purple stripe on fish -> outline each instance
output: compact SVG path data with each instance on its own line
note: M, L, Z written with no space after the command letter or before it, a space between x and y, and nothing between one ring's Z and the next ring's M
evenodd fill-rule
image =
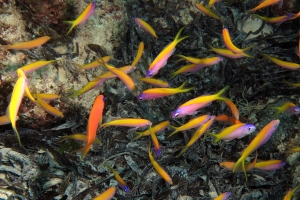
M202 102L204 103L192 104L187 106L183 106L178 108L174 111L172 113L172 118L179 118L183 117L187 115L191 115L195 114L198 109L202 108L211 104L211 102Z

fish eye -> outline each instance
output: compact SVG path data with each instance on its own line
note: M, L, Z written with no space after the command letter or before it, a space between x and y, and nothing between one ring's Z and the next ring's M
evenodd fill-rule
M297 112L295 113L300 112L300 108L294 108L294 112Z
M128 193L130 191L128 187L126 186L123 188L126 193Z
M178 115L180 114L176 112L174 115L176 117L180 116Z

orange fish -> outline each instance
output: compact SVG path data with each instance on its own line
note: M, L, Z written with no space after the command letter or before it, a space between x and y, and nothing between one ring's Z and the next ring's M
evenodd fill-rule
M264 1L259 4L259 5L254 8L247 11L248 12L254 12L260 9L265 7L270 6L279 2L282 2L282 0L264 0Z
M46 36L45 36L29 41L25 42L21 42L9 45L0 46L0 51L1 49L6 50L12 49L15 50L22 50L35 48L40 46L44 44L49 40L50 40L50 37Z
M104 97L103 95L99 95L95 100L95 101L90 112L87 128L87 142L85 146L82 149L78 150L81 154L81 161L84 157L88 152L96 137L98 125L102 123L102 118L104 106Z
M100 195L92 199L95 200L109 200L113 197L114 197L116 189L113 187L108 188L105 192L104 192Z

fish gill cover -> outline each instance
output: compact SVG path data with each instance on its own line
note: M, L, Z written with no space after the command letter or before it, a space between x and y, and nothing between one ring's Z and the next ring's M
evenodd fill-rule
M165 0L63 1L0 0L0 157L0 199L92 199L103 193L107 199L212 199L223 193L231 193L230 199L283 199L286 194L291 195L295 192L295 199L299 198L296 187L299 183L299 148L300 144L298 111L299 99L299 48L300 2L295 0L275 1L253 1L227 0L219 1ZM138 95L151 88L156 88L154 96L159 96L162 90L141 81L157 56L157 62L152 65L161 69L151 78L167 82L171 89L183 85L188 91L157 99L139 100ZM252 169L244 173L232 171L233 166L241 156L242 152L265 126L271 122L276 122L276 127L266 130L265 142L257 150L257 162L254 151L246 159L246 169L250 164ZM239 123L253 124L255 131L249 130L229 141L223 140L213 145L214 138L210 135L219 133L224 129ZM98 95L104 95L104 108L102 117L89 114L98 107L95 100ZM277 160L281 165L260 167L278 170L269 171L255 168L256 163L273 163L268 160ZM87 145L93 144L83 156L75 152ZM172 117L172 112L180 109L185 117ZM275 23L265 22L263 17L272 18L281 16ZM169 137L176 126L186 128ZM42 60L57 60L45 66L39 65ZM233 164L230 170L219 165L225 162ZM63 21L76 21L76 26L70 30L71 25ZM196 121L201 115L207 115L204 121ZM127 87L133 82L135 86L131 92ZM106 166L110 166L119 176L114 175ZM95 139L92 131L98 125ZM81 67L91 63L87 70ZM111 122L109 127L99 126ZM22 102L15 109L15 102ZM13 130L11 122L17 124ZM18 134L22 145L18 144ZM243 171L242 167L235 171Z

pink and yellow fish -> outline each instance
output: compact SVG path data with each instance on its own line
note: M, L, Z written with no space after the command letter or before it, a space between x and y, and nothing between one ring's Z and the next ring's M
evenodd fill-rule
M133 127L135 128L147 126L151 126L152 124L149 120L136 118L120 118L122 119L118 119L102 124L100 127L100 129L107 128L105 127L112 126L118 126Z
M216 19L220 21L221 21L221 18L215 13L208 8L199 3L198 3L195 5L197 9L206 15L208 15L208 16Z
M270 6L279 2L282 2L282 0L266 0L262 1L259 5L254 8L247 11L248 12L254 12L262 8Z
M117 172L111 167L105 164L103 165L106 166L114 175L114 176L118 183L121 188L127 193L131 192L130 191L130 190L127 184Z
M283 168L285 165L287 163L281 160L267 160L269 161L265 161L257 162L254 167L255 168L257 169L270 171L277 170Z
M161 177L167 182L171 185L173 184L171 177L167 174L167 173L154 159L154 158L151 153L150 149L150 147L148 151L149 157L149 158L154 168Z
M39 69L49 64L52 64L58 61L54 60L50 60L48 61L44 60L40 60L42 61L38 61L24 66L19 69L22 69L23 70L25 74L27 74Z
M95 60L97 61L92 62L88 64L83 65L79 65L80 69L92 69L98 67L105 64L102 63L102 59L105 63L109 62L109 61L111 58L111 56L105 56L101 59L102 58Z
M95 200L110 200L114 197L116 189L114 188L116 187L111 187L109 188L104 192L100 195L92 199Z
M195 87L185 88L183 87L186 85L187 81L180 86L176 88L154 88L143 91L138 97L139 100L147 100L156 99L168 96L175 95L175 94L187 92L193 89Z
M212 95L208 94L209 95L203 95L188 101L185 103L179 106L176 110L172 112L172 118L178 118L183 117L187 115L191 115L196 113L195 112L199 109L211 104L212 101L221 100L231 100L227 98L222 96L222 94L226 92L229 87L230 86L227 86L221 90L217 93Z
M293 14L288 13L288 14L282 16L272 17L271 18L258 15L255 14L253 15L263 20L268 23L281 23L285 21L290 20L292 18Z
M204 66L200 64L191 64L184 66L180 68L180 69L173 73L172 72L172 77L170 78L173 78L179 74L193 72L197 71L203 68L204 68Z
M201 58L197 58L180 55L176 55L194 64L201 64L203 66L208 66L216 64L222 61L224 59L221 57L217 57Z
M22 101L26 86L27 86L27 79L22 69L18 69L17 72L17 73L19 77L13 89L13 91L11 97L10 102L8 106L8 115L14 131L17 137L18 142L21 146L21 142L20 138L19 133L16 127L16 123L18 111Z
M79 16L76 20L72 21L65 21L63 22L71 24L71 26L69 30L66 35L66 36L71 32L74 27L80 24L82 24L93 15L94 12L96 7L96 3L95 2L91 2L86 8Z
M245 160L250 154L256 150L261 146L267 142L278 127L280 122L281 121L277 119L272 121L263 128L256 136L251 142L243 151L241 156L237 162L235 164L233 170L233 172L236 172L241 166L243 170L247 181L247 177L245 165Z
M232 171L236 163L235 162L231 162L225 161L226 162L221 162L219 165L222 167L227 169L228 170ZM253 161L254 162L248 163L246 163L245 166L245 170L248 171L252 170L255 166L257 162L257 159L258 155L256 152L256 156ZM237 172L243 172L243 169L241 165L236 171Z
M140 18L135 17L134 19L137 25L139 26L151 35L157 39L158 39L158 36L157 36L155 31L153 27L149 24Z
M150 134L153 144L155 152L158 157L160 157L162 153L160 145L158 140L156 136L151 127L150 125L149 131L150 129Z
M276 107L270 107L273 109L277 110L276 114L275 112L275 116L276 116L281 113L283 112L287 112L287 113L292 115L293 114L299 114L300 112L300 107L299 107L294 104L290 102L288 102L284 103L282 106Z
M167 45L159 54L150 65L146 73L146 77L148 78L153 76L156 75L161 68L164 67L167 62L168 58L174 53L176 45L183 40L189 37L190 36L185 36L180 38L180 35L184 28L184 27L180 29L175 38L174 41Z
M174 129L174 130L168 137L168 138L179 132L184 131L198 127L202 126L204 124L210 120L211 116L209 115L204 115L202 116L201 116L194 118L190 120L185 124L179 127L175 127L170 125L168 126Z
M139 61L141 58L143 54L144 48L144 43L142 42L140 42L136 56L134 60L131 65L132 66L136 66Z
M50 40L50 37L46 36L45 36L29 41L25 42L21 42L9 45L0 46L0 51L1 49L6 50L11 50L9 49L16 50L21 50L32 49L40 46L44 44L49 40Z
M147 84L153 85L158 87L167 88L171 86L166 82L158 79L150 78L140 78L140 82L141 81L145 83L149 83Z
M178 157L183 154L186 150L196 142L206 131L210 128L213 123L215 119L215 116L211 116L211 117L207 122L197 129L193 135L190 140L184 147L176 157Z
M231 196L231 192L227 192L220 194L218 197L214 198L214 200L226 200Z
M283 68L289 69L292 70L296 70L300 68L300 64L291 62L284 61L272 56L266 55L268 54L261 53L264 57L270 60L275 64Z
M51 106L42 100L39 96L38 94L37 96L37 103L48 113L58 117L62 117L62 118L64 117L63 113Z
M214 5L212 4L214 4L221 1L222 0L209 0L207 7L210 8Z
M228 49L218 48L216 48L208 44L207 44L211 49L211 51L213 51L218 54L226 57L235 59L237 58L241 58L245 56L243 54L235 53Z
M234 125L233 125L224 129L219 133L218 134L214 134L208 133L210 136L214 137L214 144L221 140L230 141L234 139L239 139L244 137L245 136L250 134L256 130L256 127L252 124L239 123Z
M243 56L250 57L254 57L246 53L246 51L250 49L251 48L253 47L251 46L244 49L240 49L234 45L230 37L230 36L229 32L227 28L223 28L222 34L224 43L227 48L228 49L237 54L242 54Z
M166 121L164 121L158 124L153 127L152 128L153 133L155 134L163 130L168 127L168 126L170 123L168 120ZM150 134L150 129L147 130L143 132L134 132L139 135L135 137L132 141L132 142L144 136L149 136Z

